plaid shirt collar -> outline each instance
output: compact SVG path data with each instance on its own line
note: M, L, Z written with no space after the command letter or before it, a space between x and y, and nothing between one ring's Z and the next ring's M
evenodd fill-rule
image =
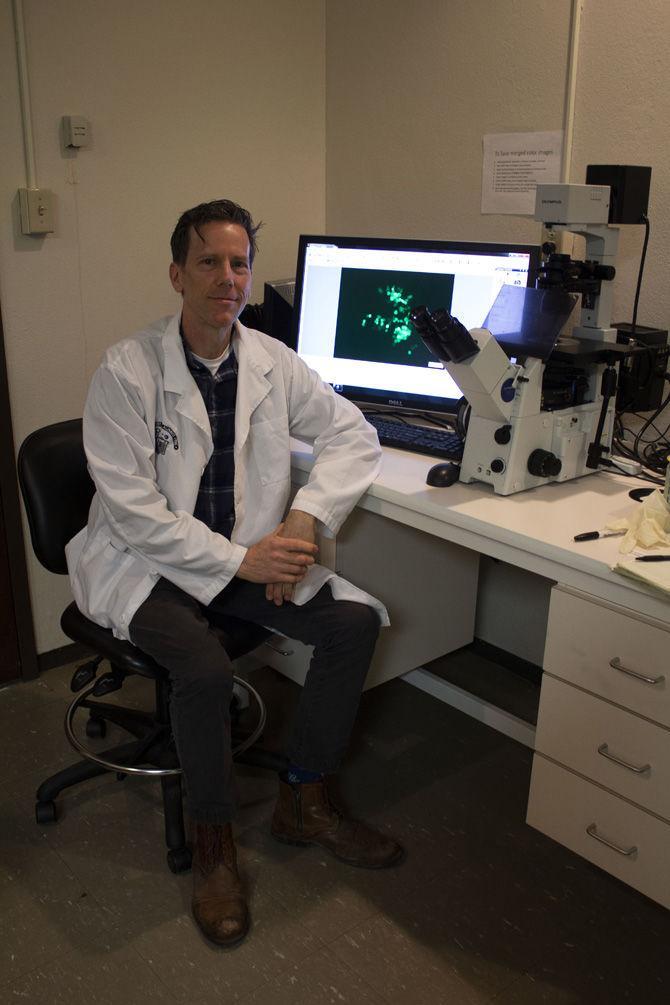
M192 375L202 377L203 374L218 382L229 377L231 372L236 375L238 371L238 367L233 342L232 335L230 345L230 352L222 362L217 370L216 374L212 374L211 370L197 359L195 355L189 346L184 334L182 322L180 321L179 329L186 362L188 368ZM235 328L233 328L233 336L235 333Z

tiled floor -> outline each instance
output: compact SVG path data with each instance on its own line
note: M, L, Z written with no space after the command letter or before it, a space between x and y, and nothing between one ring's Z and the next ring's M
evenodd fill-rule
M250 892L253 928L245 943L235 950L217 951L199 937L189 916L190 875L173 876L166 867L158 786L151 781L104 777L61 796L62 817L56 825L38 827L33 820L33 790L44 776L74 759L61 729L71 667L0 692L0 726L3 755L0 771L0 1000L33 1003L153 1003L293 1005L389 1003L393 1005L574 1003L651 1005L670 1002L670 914L524 825L531 752L398 680L366 693L342 783L352 808L401 837L409 853L401 868L374 873L348 868L314 849L291 848L272 841L267 829L276 787L270 775L240 769L237 845ZM254 676L270 701L269 738L275 743L298 689L265 669ZM145 682L132 683L140 702Z

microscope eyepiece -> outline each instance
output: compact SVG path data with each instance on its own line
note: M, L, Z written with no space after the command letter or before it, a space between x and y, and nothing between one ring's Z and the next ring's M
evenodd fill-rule
M423 304L410 311L410 320L429 350L441 361L459 363L473 356L479 351L479 347L466 328L444 308L438 308L431 312Z

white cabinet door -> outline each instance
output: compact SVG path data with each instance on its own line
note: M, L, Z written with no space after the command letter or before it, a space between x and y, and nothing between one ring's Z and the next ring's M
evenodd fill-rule
M376 515L357 509L352 512L334 543L325 539L321 545L321 561L357 586L381 600L389 611L391 626L381 631L365 689L415 669L424 664L473 641L479 559L477 553ZM304 682L312 649L291 640L276 639L259 651L267 663L300 683ZM277 649L286 650L284 656Z
M382 600L389 611L391 626L382 630L366 685L370 687L416 668L429 661L470 643L473 639L479 559L477 553L426 534L406 525L357 509L352 513L337 538L335 568L346 579Z

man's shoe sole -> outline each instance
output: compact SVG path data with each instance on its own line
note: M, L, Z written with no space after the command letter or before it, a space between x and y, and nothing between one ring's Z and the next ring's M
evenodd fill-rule
M322 848L338 860L344 863L358 868L362 868L372 870L388 868L401 863L405 856L405 850L400 846L397 855L388 861L380 864L366 864L346 858L327 846L316 840L308 840L288 837L277 833L271 830L271 834L275 840L288 845L303 847L313 846Z

